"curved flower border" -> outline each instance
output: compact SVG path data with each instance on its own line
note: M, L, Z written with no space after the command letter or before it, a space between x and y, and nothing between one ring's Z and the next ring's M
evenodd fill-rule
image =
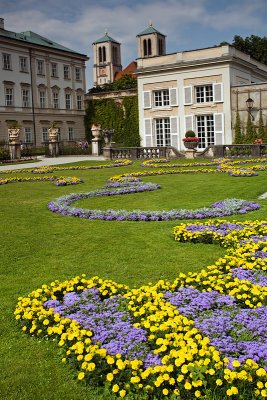
M74 193L60 197L52 201L48 205L48 209L53 212L66 216L74 216L80 218L92 220L121 221L127 220L130 221L163 221L183 219L198 219L214 217L219 217L236 214L244 214L250 211L259 209L260 205L256 203L239 199L228 199L217 202L208 207L204 207L194 210L179 209L158 211L148 211L136 210L132 211L108 209L107 211L73 207L72 204L78 200L98 197L137 193L139 192L152 191L160 188L160 185L142 182L138 180L125 180L122 182L114 182L106 185L101 189L86 193Z
M267 264L267 221L230 222L225 220L212 220L205 223L183 224L174 228L175 239L179 241L195 241L207 243L217 243L227 248L225 256L198 273L181 274L174 282L160 280L154 285L143 286L138 289L130 289L126 286L96 277L88 279L83 275L64 282L56 281L32 292L26 297L20 297L14 315L21 325L22 330L34 336L56 339L61 350L63 363L69 362L77 369L77 379L90 384L102 385L120 398L161 399L171 396L178 399L191 398L205 399L206 394L211 391L217 398L242 399L245 392L247 398L264 399L267 395L267 355L263 353L257 361L251 358L228 357L214 346L211 339L203 333L200 321L196 313L207 317L218 310L221 315L226 312L249 313L255 318L261 311L267 309L267 287L237 277L236 269L241 267L252 272L257 270L266 276ZM94 341L94 335L103 335L96 326L94 331L75 320L79 305L77 297L90 290L96 291L104 304L105 299L121 297L126 301L128 311L132 316L132 327L146 332L146 342L155 357L149 366L145 366L142 356L137 359L107 350L104 344ZM68 315L61 315L59 304L65 304L68 310ZM186 301L183 306L179 305L184 302L183 293ZM255 330L263 328L260 324ZM116 329L120 329L119 321ZM117 319L115 311L113 318Z

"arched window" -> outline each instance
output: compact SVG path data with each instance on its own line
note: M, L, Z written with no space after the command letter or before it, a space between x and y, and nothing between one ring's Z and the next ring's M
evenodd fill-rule
M118 56L117 47L114 46L113 49L113 63L116 64L117 64L118 60Z
M146 38L143 42L143 52L144 56L147 56L148 55L147 46L147 42Z
M103 60L101 61L106 62L106 50L105 46L103 46L102 51Z
M158 55L162 55L163 53L163 44L162 39L158 39Z
M99 52L99 61L101 64L102 60L102 49L100 46L98 50Z
M151 39L148 39L147 52L148 54L146 55L150 56L152 54L151 43Z

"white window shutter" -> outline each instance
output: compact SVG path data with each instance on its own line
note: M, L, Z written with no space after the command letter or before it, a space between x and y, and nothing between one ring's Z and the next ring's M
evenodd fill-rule
M184 89L184 103L185 105L192 104L193 102L192 90L192 86L185 86Z
M222 102L223 100L223 84L221 83L214 83L213 86L213 94L214 102Z
M177 106L178 104L178 88L170 88L169 91L170 102L170 106Z
M149 119L144 119L145 138L145 147L151 147L152 145L152 119L148 118Z
M172 146L178 149L178 117L170 117L170 124L171 142L171 146Z
M185 118L185 122L184 127L185 125L185 131L184 133L185 135L186 131L190 130L194 130L194 126L193 121L194 123L193 119L193 115L186 115Z
M216 145L220 145L223 144L224 130L224 114L222 113L214 113L214 127L215 139L215 143Z
M151 108L151 91L144 91L143 94L143 108Z

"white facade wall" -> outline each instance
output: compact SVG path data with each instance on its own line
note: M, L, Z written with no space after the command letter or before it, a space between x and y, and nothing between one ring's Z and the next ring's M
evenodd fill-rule
M183 139L187 130L192 128L201 139L199 150L203 150L208 144L232 144L231 86L236 84L257 82L267 80L267 66L257 62L241 52L237 51L230 46L219 47L174 54L164 56L138 60L138 82L140 135L142 140L142 146L154 146L171 145L180 150L184 150ZM160 98L167 89L169 97L168 105L161 103L156 97ZM200 91L205 93L204 100L200 102L199 95ZM178 94L176 104L173 99L174 88ZM206 97L206 91L212 91L212 97Z
M83 120L85 115L84 104L84 94L86 90L85 71L85 62L87 57L75 53L67 52L35 45L18 41L5 39L1 37L0 46L0 140L8 140L8 124L12 121L16 120L22 127L21 141L26 140L25 133L25 128L31 131L31 142L39 147L43 142L43 128L48 128L53 121L57 122L61 132L61 140L71 140L69 132L73 133L73 140L85 137L85 132ZM13 88L13 106L6 106L6 88ZM11 70L3 69L3 54L9 54L11 61ZM29 107L23 106L22 92L23 88L29 91ZM53 101L53 87L58 92L59 102L59 108L55 108ZM43 61L44 71L43 75L37 74L37 60ZM27 57L26 72L21 72L20 57ZM41 107L40 100L40 90L45 91L45 107ZM57 64L58 77L52 77L52 63ZM64 65L68 65L70 72L69 79L64 79ZM70 108L66 108L66 93L70 93ZM76 79L76 68L80 68L80 79ZM77 96L81 96L80 109L77 106Z

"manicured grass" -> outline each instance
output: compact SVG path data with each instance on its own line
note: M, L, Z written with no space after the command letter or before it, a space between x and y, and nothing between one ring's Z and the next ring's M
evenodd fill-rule
M52 174L59 176L76 176L84 178L85 183L77 186L56 187L50 182L36 182L8 184L0 187L1 249L1 267L0 271L1 293L0 311L1 315L1 332L0 399L53 399L58 400L65 399L108 400L96 389L90 390L76 380L70 367L61 364L56 343L43 340L39 341L20 332L13 315L13 311L18 297L25 295L45 283L49 283L55 279L63 280L85 273L88 277L96 275L133 286L139 286L145 283L165 279L173 280L179 272L197 271L206 266L211 264L224 253L223 249L213 245L178 243L173 240L171 229L182 221L156 222L121 222L91 221L60 216L47 210L47 202L64 194L75 192L86 192L99 188L106 183L110 176L129 171L139 171L144 169L136 162L133 166L99 170L69 171L59 171ZM260 172L258 177L246 178L234 178L224 174L198 174L143 177L144 180L161 184L162 188L153 192L123 196L103 197L77 202L80 206L100 209L115 208L153 210L180 208L192 209L209 205L213 202L232 197L256 201L258 196L267 191L266 172ZM260 200L262 207L259 211L227 218L230 220L267 219L267 200ZM87 164L95 165L96 161Z

